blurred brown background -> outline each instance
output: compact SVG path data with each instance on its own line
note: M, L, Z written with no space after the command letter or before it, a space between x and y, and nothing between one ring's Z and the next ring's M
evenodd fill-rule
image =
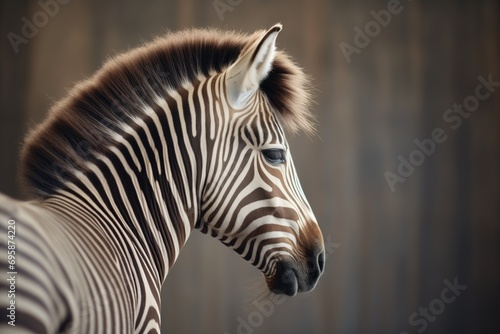
M278 47L287 50L315 80L319 137L310 139L305 136L289 137L302 184L319 220L329 248L326 271L315 291L290 299L268 312L260 311L254 302L265 285L259 272L216 241L194 231L163 289L164 332L182 333L497 333L500 327L500 209L500 84L478 90L484 100L474 98L481 77L500 83L500 1L401 1L387 24L369 23L388 6L388 1L268 0L99 1L61 0L56 12L54 6L44 22L42 1L0 1L0 191L22 199L15 177L20 143L29 126L43 120L50 105L62 97L74 83L94 73L108 56L124 51L167 30L210 26L252 32L281 21L285 27L278 39ZM419 163L403 183L396 183L392 192L385 176L386 171L398 174L399 156ZM430 139L435 128L441 128L446 138L424 162L414 141ZM40 25L37 33L14 47L8 36L23 36L23 17ZM457 114L446 110L465 101L473 112L458 125ZM347 43L354 47L361 46L346 59L342 49ZM369 43L355 30L369 28ZM464 287L444 290L455 283Z

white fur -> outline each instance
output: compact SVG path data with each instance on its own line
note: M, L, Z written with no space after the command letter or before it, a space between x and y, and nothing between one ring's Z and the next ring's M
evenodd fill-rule
M241 109L245 107L252 96L258 89L260 84L266 77L271 70L275 55L275 46L277 35L281 29L281 25L276 25L261 35L236 61L236 62L229 67L226 72L226 90L228 99L231 106L235 109ZM279 26L279 30L269 33L271 30L275 29ZM255 54L253 60L250 58Z

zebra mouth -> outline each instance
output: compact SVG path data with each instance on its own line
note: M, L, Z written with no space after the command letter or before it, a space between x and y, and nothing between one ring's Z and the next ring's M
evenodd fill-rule
M277 264L276 272L274 276L268 284L270 291L278 295L286 295L291 297L295 296L297 292L308 291L310 290L301 275L296 268L295 262L291 261L282 261Z
M324 270L325 253L322 248L312 252L312 256L307 258L307 266L302 266L293 260L289 259L280 261L277 265L275 276L268 281L268 286L271 291L276 294L283 294L289 296L294 296L299 292L307 292L313 290Z
M283 294L289 296L294 296L300 291L298 275L293 267L285 262L278 263L277 271L269 287L273 293L282 295Z

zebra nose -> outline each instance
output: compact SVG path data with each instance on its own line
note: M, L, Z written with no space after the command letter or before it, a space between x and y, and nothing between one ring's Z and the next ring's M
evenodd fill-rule
M325 251L322 249L318 249L312 253L312 255L308 260L309 277L308 282L311 285L315 285L321 275L324 271L325 259Z
M317 259L318 266L321 273L325 272L324 271L325 256L325 252L324 250L320 252Z

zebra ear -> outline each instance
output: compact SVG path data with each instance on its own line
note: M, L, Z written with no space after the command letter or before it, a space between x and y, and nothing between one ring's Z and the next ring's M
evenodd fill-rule
M280 23L271 28L255 41L245 48L237 60L226 70L226 91L229 102L232 107L236 109L240 109L244 107L250 98L257 90L262 80L264 80L270 71L274 60L276 38L282 27Z

